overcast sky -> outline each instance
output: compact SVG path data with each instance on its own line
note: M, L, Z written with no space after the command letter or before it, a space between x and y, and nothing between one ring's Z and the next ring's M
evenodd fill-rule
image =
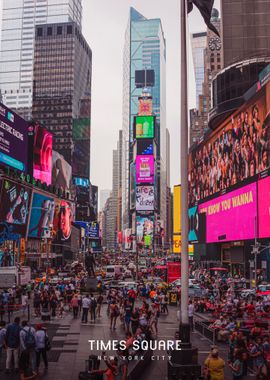
M112 180L112 150L116 148L118 132L122 127L122 61L125 29L127 25L130 6L134 7L147 18L161 18L167 45L167 126L170 132L171 140L171 186L180 182L180 164L179 155L180 135L179 131L180 107L180 39L179 33L180 27L179 15L180 11L180 0L83 0L83 32L93 52L92 112L91 175L91 181L102 189L110 189ZM203 21L196 8L189 17L189 33L206 30ZM195 85L192 68L189 83L189 90L190 106L195 106ZM220 5L217 0L215 6ZM191 62L188 67L192 67Z

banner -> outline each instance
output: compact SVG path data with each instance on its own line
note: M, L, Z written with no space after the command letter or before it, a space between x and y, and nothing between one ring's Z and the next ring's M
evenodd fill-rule
M136 191L136 211L153 211L154 209L154 203L155 199L154 192L154 186L137 186Z
M69 190L71 186L72 174L72 170L71 166L64 158L61 154L55 151L53 151L52 159L53 163L52 174L52 181L53 185L63 190L64 191Z
M150 155L149 156L145 155L138 155L136 158L136 182L137 184L142 183L149 183L153 184L154 182L154 156Z

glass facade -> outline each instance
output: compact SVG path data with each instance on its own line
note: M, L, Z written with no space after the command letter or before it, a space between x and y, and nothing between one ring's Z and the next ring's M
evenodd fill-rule
M206 31L201 33L195 33L191 35L192 54L193 58L194 70L195 74L196 92L196 107L198 110L199 106L199 97L203 92L203 86L205 70L204 59L204 52L207 46L207 35Z
M82 0L7 0L2 0L2 29L1 40L0 63L0 88L4 104L11 108L16 109L26 108L30 109L32 105L32 93L33 71L35 29L35 25L64 22L75 21L81 30Z
M158 178L157 182L158 190L158 196L160 207L159 214L162 219L166 220L166 47L164 35L160 19L147 19L131 7L129 20L125 38L124 59L123 88L123 134L124 142L123 146L124 150L122 167L123 171L122 181L123 181L122 191L123 213L123 228L129 228L129 171L131 156L130 144L133 139L133 118L138 112L138 97L142 94L142 89L135 87L135 71L145 69L153 69L155 73L155 86L148 89L153 99L153 112L156 116L157 130L158 153L157 158Z

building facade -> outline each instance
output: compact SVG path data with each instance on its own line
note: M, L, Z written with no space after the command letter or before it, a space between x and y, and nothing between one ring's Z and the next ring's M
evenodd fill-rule
M142 93L142 89L135 86L135 70L154 70L155 76L155 83L153 87L147 88L153 100L153 113L156 117L157 161L157 177L156 182L158 197L158 212L160 219L166 220L166 111L166 45L162 25L160 19L147 19L133 8L131 8L125 36L123 76L123 144L122 167L122 231L131 227L130 198L130 166L132 159L133 125L134 116L138 114L138 98Z
M191 34L191 40L192 54L194 69L196 89L196 107L199 108L199 97L202 93L202 87L204 80L204 53L207 46L207 34L206 32L202 32L200 33L195 33Z
M72 171L74 176L90 178L90 122L92 54L91 50L76 23L71 23L49 24L41 25L36 28L34 65L33 108L33 118L37 120L54 134L54 149L61 153L68 163L72 165Z
M2 0L2 16L1 50L0 57L0 88L4 104L13 109L16 109L23 117L30 118L31 114L32 100L33 70L34 54L35 32L35 26L41 24L47 24L74 21L81 31L82 7L82 0L62 0L61 2L53 0L45 0L41 2L33 0Z

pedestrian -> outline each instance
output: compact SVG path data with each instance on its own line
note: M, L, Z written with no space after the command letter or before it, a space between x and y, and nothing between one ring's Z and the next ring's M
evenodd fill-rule
M88 315L90 304L90 302L89 295L85 295L87 296L82 299L82 323L87 323L88 321Z
M115 380L127 380L128 372L128 362L127 358L128 354L126 351L121 350L121 348L122 347L118 346L117 351L117 368L116 373Z
M30 380L34 379L37 375L37 373L33 371L33 370L30 365L30 355L28 351L26 350L21 353L21 354L19 362L20 380Z
M71 302L70 304L73 311L73 317L76 318L77 318L79 309L78 298L77 294L74 294L73 299L72 297Z
M103 301L104 297L103 299L102 293L101 295L100 293L97 299L97 308L96 313L97 311L97 317L101 317L101 309Z
M225 362L221 357L220 359L218 349L214 348L209 355L204 364L204 376L205 380L224 380L224 372Z
M10 373L11 369L12 357L14 361L15 371L19 372L19 358L20 336L20 329L21 331L20 323L20 319L21 318L17 317L14 319L14 323L8 325L6 333L6 345L7 349L6 368L6 373Z
M191 331L193 331L193 324L194 308L194 303L193 305L192 300L189 301L188 309L188 313L189 323Z
M94 321L95 323L96 317L96 311L97 303L96 299L93 294L91 294L90 299L90 311L91 321Z
M48 338L47 334L45 330L41 324L36 325L36 360L37 374L39 371L40 361L41 355L43 360L45 368L45 371L47 371L48 367L47 353L48 347L46 347L47 345Z
M34 295L34 299L33 304L35 312L35 316L38 317L41 315L40 310L41 303L41 299L39 291L35 291Z
M31 298L32 284L29 282L26 286L26 293L27 291L28 300L32 299Z
M35 333L36 333L34 328L30 326L28 326L28 322L26 321L22 321L22 327L20 333L20 342L21 352L27 350L29 354L31 365L32 370L34 370L36 366L36 362L35 361L36 357L35 350L36 346Z
M6 332L7 331L5 325L6 327L6 323L5 321L1 321L0 324L0 372L1 370L2 355L5 348Z
M125 328L125 332L128 333L130 332L130 326L132 311L132 306L131 302L127 301L124 307L124 320Z
M28 303L28 295L27 297L26 293L23 293L21 297L21 304L23 312L23 316L24 316L27 309Z
M242 380L243 374L243 367L242 354L240 350L239 349L235 349L234 352L234 358L233 363L230 363L229 361L229 366L232 371L233 375L233 380Z
M110 306L110 329L116 330L116 323L118 316L119 318L120 312L119 308L118 306L115 300L113 300Z

